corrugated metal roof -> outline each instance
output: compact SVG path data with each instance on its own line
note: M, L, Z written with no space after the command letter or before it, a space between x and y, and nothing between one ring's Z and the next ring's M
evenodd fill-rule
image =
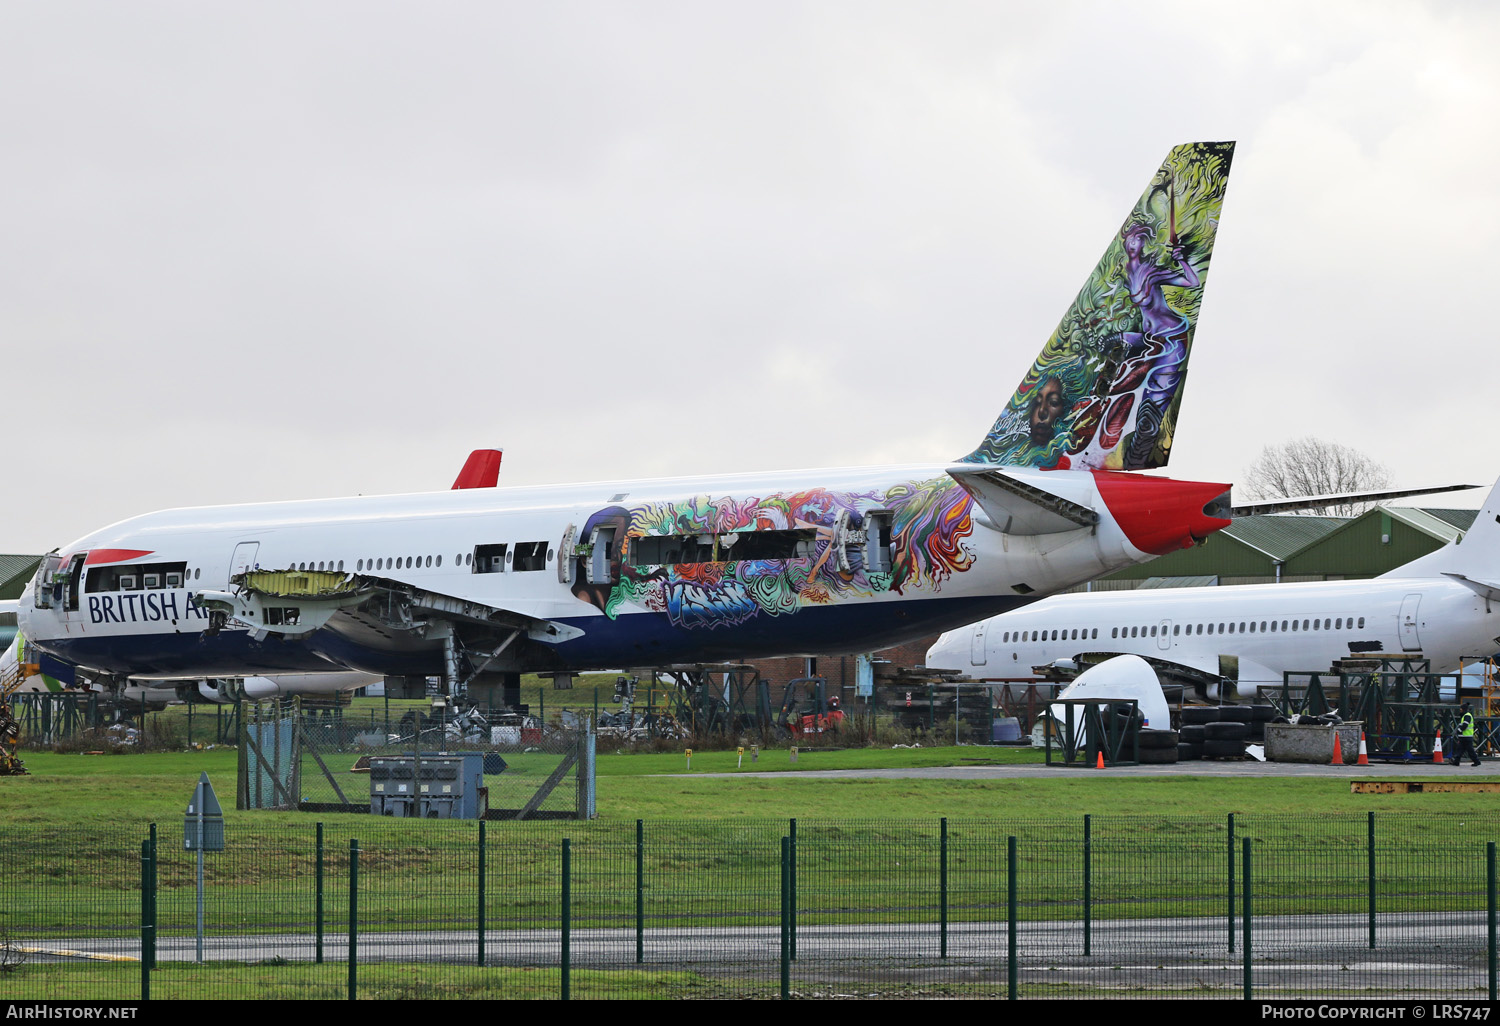
M1170 577L1154 577L1148 578L1140 585L1140 589L1161 589L1194 587L1215 586L1219 585L1219 575L1187 575Z
M1223 533L1279 561L1349 522L1346 518L1290 515L1265 515L1237 518Z
M1462 531L1469 530L1477 516L1479 511L1475 509L1440 509L1422 508L1423 512L1444 522Z
M1384 512L1394 520L1408 525L1415 529L1447 543L1462 535L1463 530L1423 509L1408 507L1385 507Z
M42 557L29 555L0 555L0 599L14 599L20 596L27 582L33 574Z
M8 555L0 554L0 585L7 583L16 577L27 576L34 572L42 557L38 555Z

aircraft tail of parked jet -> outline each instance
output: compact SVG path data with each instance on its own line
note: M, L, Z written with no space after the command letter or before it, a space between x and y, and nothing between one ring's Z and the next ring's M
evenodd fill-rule
M1441 576L1454 580L1487 597L1500 598L1500 481L1497 481L1468 531L1460 538L1435 551L1384 574L1383 578L1403 578Z
M1197 319L1206 282L1234 148L1233 142L1196 142L1172 148L985 439L964 461L1052 469L1130 470L1159 468L1167 464Z

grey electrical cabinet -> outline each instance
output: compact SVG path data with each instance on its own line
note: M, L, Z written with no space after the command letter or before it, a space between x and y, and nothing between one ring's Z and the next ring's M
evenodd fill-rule
M378 815L443 819L476 819L484 816L487 796L483 783L483 752L425 753L419 755L376 758L371 760L371 812Z

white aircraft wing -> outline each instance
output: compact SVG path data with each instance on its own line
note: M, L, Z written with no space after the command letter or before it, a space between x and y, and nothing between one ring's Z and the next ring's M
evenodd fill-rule
M407 582L380 576L322 571L273 571L255 570L232 577L233 592L204 591L196 594L197 601L222 617L220 626L230 618L254 630L300 638L324 627L341 634L387 636L393 633L431 633L435 624L522 633L533 640L555 644L581 635L583 631L518 608L504 608L470 599L435 592Z
M1232 515L1238 517L1294 511L1304 509L1318 509L1346 503L1368 502L1377 503L1393 499L1471 489L1481 487L1472 483L1411 489L1383 490L1331 494L1258 501L1237 504L1232 507Z

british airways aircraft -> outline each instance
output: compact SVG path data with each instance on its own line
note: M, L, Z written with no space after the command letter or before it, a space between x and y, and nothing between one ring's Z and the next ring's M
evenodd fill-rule
M961 670L973 676L1039 680L1032 669L1079 656L1133 654L1148 659L1163 680L1192 686L1209 699L1253 699L1259 686L1280 686L1284 672L1326 671L1334 660L1371 653L1419 655L1428 659L1435 674L1457 671L1462 660L1487 657L1500 650L1500 485L1497 481L1468 533L1442 548L1374 579L1360 580L1065 594L944 634L927 654L927 665Z
M797 654L844 654L871 651L1032 602L1047 594L1199 541L1227 524L1228 485L1136 475L1167 463L1233 152L1226 141L1172 148L986 437L965 457L921 465L503 488L165 510L112 524L48 554L20 602L21 629L34 647L101 677L161 679L349 669L388 675L439 675L456 688L484 673L567 671Z

